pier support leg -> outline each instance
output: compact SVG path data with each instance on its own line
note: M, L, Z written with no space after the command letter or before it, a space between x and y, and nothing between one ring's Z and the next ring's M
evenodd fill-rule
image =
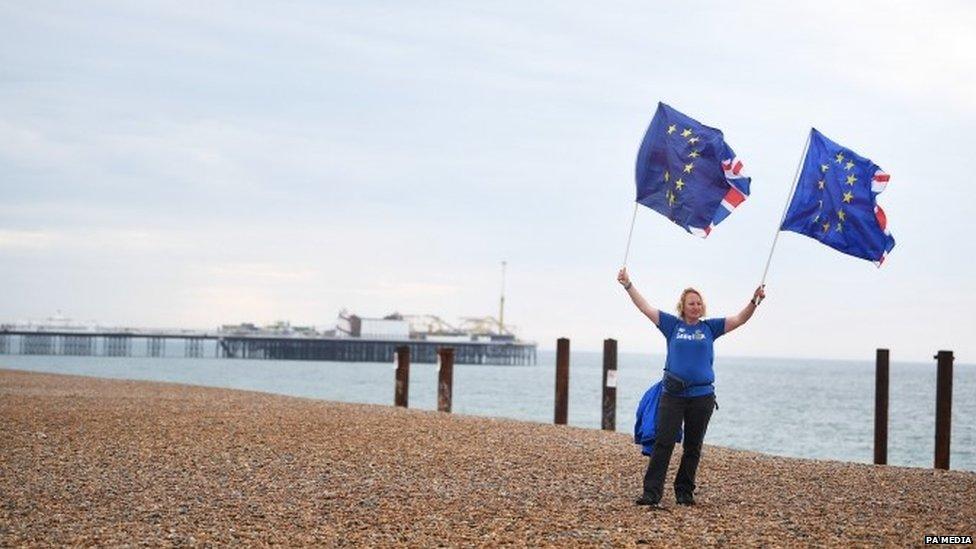
M570 340L566 338L558 338L557 343L556 368L555 391L555 406L554 423L563 425L567 424L568 410L569 361Z
M617 367L617 342L613 339L605 339L603 352L602 411L602 421L601 426L603 430L615 431L616 407Z
M165 339L161 337L150 337L147 341L147 356L152 357L161 357L165 356Z
M185 356L188 358L201 358L203 355L203 347L202 340L194 338L192 339L185 339Z
M949 470L950 456L951 411L952 391L953 365L954 358L952 351L939 351L935 357L937 361L936 421L935 446L935 468Z
M874 443L874 463L881 465L887 464L888 414L889 382L889 349L876 349L876 385L875 408Z
M395 406L408 407L409 372L410 362L410 348L407 346L399 346L396 351L395 396Z
M453 364L454 365L454 348L441 348L439 351L440 364L438 374L438 411L450 413L452 406Z

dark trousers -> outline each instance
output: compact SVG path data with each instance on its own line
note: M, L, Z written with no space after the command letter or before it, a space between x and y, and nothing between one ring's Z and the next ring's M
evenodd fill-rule
M693 493L695 489L695 476L700 459L703 440L715 403L715 394L697 397L675 397L664 392L661 396L657 413L656 437L647 470L644 477L643 488L645 495L656 501L662 497L664 482L679 429L684 422L683 453L674 485L675 493Z

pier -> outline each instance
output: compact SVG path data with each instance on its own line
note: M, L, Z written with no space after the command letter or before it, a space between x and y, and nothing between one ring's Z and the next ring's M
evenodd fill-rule
M536 344L509 340L459 341L446 342L420 339L371 339L347 337L327 337L230 335L214 332L182 330L167 331L126 329L90 331L60 330L21 330L5 328L0 330L0 354L120 357L168 357L326 361L349 362L392 362L396 346L409 346L412 362L436 363L438 349L448 347L455 349L455 364L531 365L536 363Z

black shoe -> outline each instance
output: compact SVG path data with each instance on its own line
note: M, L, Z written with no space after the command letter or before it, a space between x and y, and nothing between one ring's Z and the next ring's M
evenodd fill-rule
M690 506L695 505L695 501L693 495L687 492L676 493L676 500L677 504Z
M641 497L635 500L635 504L641 506L660 506L660 498L655 498L648 493L644 493Z

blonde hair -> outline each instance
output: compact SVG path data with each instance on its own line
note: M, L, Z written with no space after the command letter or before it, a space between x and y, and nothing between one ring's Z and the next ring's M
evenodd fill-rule
M680 318L684 319L684 302L687 295L692 293L696 295L701 299L702 303L702 316L704 319L706 312L706 307L705 302L700 292L693 288L689 287L684 289L678 301L676 309L678 313Z

